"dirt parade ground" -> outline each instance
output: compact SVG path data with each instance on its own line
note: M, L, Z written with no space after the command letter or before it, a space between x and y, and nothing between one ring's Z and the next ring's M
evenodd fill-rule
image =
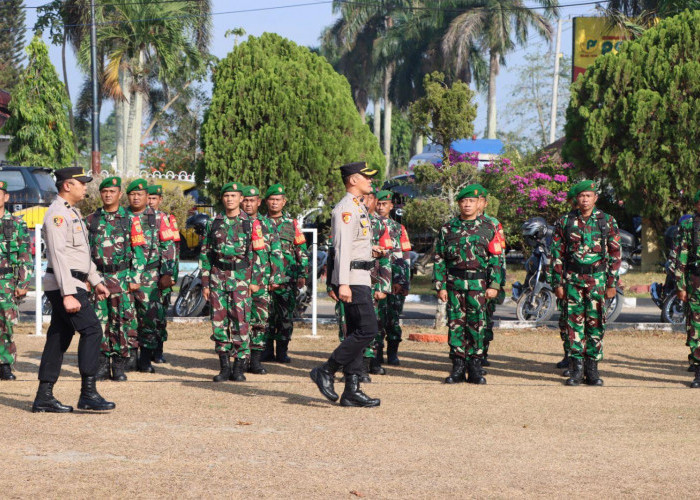
M253 498L257 497L336 498L603 497L688 497L697 487L697 451L700 446L700 390L689 390L684 335L668 332L610 332L605 343L606 360L600 365L605 387L566 387L554 365L561 357L561 343L555 330L497 331L485 386L441 384L449 369L446 344L402 342L402 367L390 367L387 376L376 376L364 387L369 395L382 398L381 407L373 409L345 409L325 401L307 375L310 369L324 360L336 344L335 330L323 329L312 339L309 328L297 328L291 347L292 365L267 364L269 375L248 375L248 383L212 383L218 368L207 323L172 325L166 348L167 365L155 365L157 374L129 373L128 383L101 382L97 390L118 405L112 413L34 414L30 411L37 384L37 371L44 339L30 336L32 325L19 325L16 336L19 356L16 366L17 382L0 382L0 410L5 431L0 489L4 498L125 497ZM76 404L80 388L75 338L54 393L64 404ZM408 328L406 334L433 330Z

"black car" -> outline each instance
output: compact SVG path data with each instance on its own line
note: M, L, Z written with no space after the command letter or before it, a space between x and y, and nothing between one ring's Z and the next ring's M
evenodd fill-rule
M7 182L7 192L11 196L7 208L12 212L36 206L47 206L57 197L57 191L51 169L40 167L29 167L13 165L3 161L0 165L0 180Z

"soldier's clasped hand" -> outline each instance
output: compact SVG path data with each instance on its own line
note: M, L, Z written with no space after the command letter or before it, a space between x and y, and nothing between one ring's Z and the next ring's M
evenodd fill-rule
M349 285L341 285L339 286L338 295L339 299L343 302L344 302L348 303L352 301L352 291Z

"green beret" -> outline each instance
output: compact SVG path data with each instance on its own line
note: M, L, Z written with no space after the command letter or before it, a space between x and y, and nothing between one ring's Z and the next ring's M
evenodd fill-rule
M105 188L110 187L117 187L121 188L121 177L112 176L106 178L100 183L99 188L100 191Z
M152 185L148 186L147 191L149 195L158 195L162 196L163 193L161 185Z
M285 189L283 185L278 183L273 185L269 187L265 193L264 197L267 198L270 196L277 195L286 195Z
M578 183L571 188L570 193L572 198L577 197L580 193L588 191L596 192L597 187L595 182L590 180L585 180Z
M248 197L259 196L260 192L256 187L252 186L244 186L242 189L242 194L244 197Z
M384 200L392 201L393 196L393 192L392 192L388 190L382 190L378 192L376 196L377 196L378 201L386 201Z
M126 190L127 195L128 194L136 190L147 190L148 187L147 182L145 179L134 179L128 186Z
M7 182L5 181L0 181L0 190L8 191L7 190Z
M698 189L695 194L694 197L694 203L698 203L699 200L700 202L700 189Z
M222 195L228 192L242 192L242 190L243 186L239 183L235 182L229 182L224 185L221 190L220 195L224 196Z
M370 194L376 197L378 192L378 189L372 183L371 188L371 190L369 194Z
M472 184L463 188L458 194L456 200L459 201L465 198L477 198L485 196L485 189L479 184Z

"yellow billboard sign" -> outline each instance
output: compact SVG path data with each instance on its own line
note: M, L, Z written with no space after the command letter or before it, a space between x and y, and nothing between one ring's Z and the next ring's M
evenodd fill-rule
M616 26L612 26L608 18L600 17L574 17L573 22L573 73L572 80L574 81L592 65L597 57L611 52L617 53L627 36L624 30Z

